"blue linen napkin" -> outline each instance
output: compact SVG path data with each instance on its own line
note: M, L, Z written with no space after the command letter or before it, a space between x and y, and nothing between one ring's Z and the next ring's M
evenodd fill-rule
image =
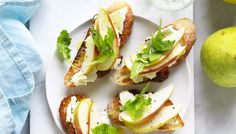
M0 113L0 134L18 134L20 133L25 122L29 111L29 107L30 101L34 87L35 83L35 77L37 77L43 65L41 60L39 56L33 47L34 41L30 33L27 29L24 24L30 19L35 12L39 6L39 0L0 0Z

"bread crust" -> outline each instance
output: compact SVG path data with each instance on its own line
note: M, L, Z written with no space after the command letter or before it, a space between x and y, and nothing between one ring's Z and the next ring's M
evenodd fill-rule
M109 14L110 14L116 11L125 7L127 7L127 11L126 18L123 25L124 25L124 27L122 32L123 33L119 35L120 39L120 46L118 47L122 47L126 42L131 33L134 19L134 16L131 8L127 2L120 0L115 0L112 5L111 5L106 9L108 13ZM64 85L69 88L73 88L76 87L71 81L72 78L74 74L80 71L84 58L86 46L85 45L85 39L82 44L80 49L79 49L73 62L72 63L73 66L70 67L64 78ZM109 70L105 71L97 71L98 79L101 78L106 75L111 71ZM86 39L90 34L90 29L89 29L85 38ZM91 23L91 25L93 25L95 21L94 18Z
M181 40L181 43L186 46L185 51L185 53L179 57L176 57L172 59L173 61L170 61L164 65L161 69L155 70L152 71L155 72L156 72L156 76L153 80L145 78L144 79L141 83L149 81L161 82L167 79L169 74L169 70L175 67L184 61L187 56L191 50L191 49L194 44L196 40L196 29L194 24L191 19L186 18L182 18L173 23L166 26L164 27L167 27L171 25L176 29L179 29L183 27L185 28L185 31L183 36ZM130 70L125 66L124 66L114 74L114 79L117 85L126 86L136 84L131 78L130 80ZM174 60L175 61L177 61L173 64L172 64Z
M77 95L70 95L72 96L68 96L64 98L61 102L59 109L59 114L61 122L64 128L67 130L68 134L76 134L75 129L73 126L73 124L69 122L66 122L67 108L71 100L71 97L75 96L77 99L77 100L81 101L80 100L87 97L83 96Z
M181 118L179 114L177 115L173 118L158 129L158 130L165 131L175 130L179 128L182 128L184 125L184 123ZM173 102L169 100L165 103L165 106L169 106L173 105ZM172 123L173 120L174 123ZM179 123L176 123L177 122Z

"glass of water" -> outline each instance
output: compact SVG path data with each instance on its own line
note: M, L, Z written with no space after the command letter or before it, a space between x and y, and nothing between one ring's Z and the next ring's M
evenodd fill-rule
M187 7L191 4L192 4L194 0L150 0L151 3L158 8L164 10L170 11L179 10Z

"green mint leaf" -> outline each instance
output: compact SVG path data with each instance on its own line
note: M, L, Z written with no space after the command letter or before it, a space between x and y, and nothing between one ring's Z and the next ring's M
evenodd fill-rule
M142 96L136 96L136 98L132 101L130 100L125 103L124 107L124 111L127 112L132 119L135 120L139 119L143 115L145 108L151 104L151 99L150 97L146 99Z
M102 35L99 33L100 32L93 27L91 27L91 29L92 37L97 48L99 52L99 56L90 64L96 64L103 63L109 58L114 55L113 47L113 43L115 38L115 32L112 28L108 28L108 32L107 33L104 37L103 39Z
M132 79L136 78L139 73L144 69L144 64L141 62L135 62L132 67L131 70L131 79Z
M113 46L113 42L115 38L116 35L113 29L112 28L108 28L108 30L107 34L104 39L109 46L112 47Z
M134 100L128 100L125 104L123 108L125 112L127 112L133 120L137 120L138 119L143 115L145 108L151 104L152 99L150 97L146 98L142 95L146 93L149 88L150 84L149 82L143 89L140 94L136 94Z
M173 45L175 42L176 41L172 41L168 40L163 41L162 37L158 37L158 33L156 36L152 38L150 42L152 46L157 50L155 51L161 51L161 52L169 50Z
M105 62L111 55L112 54L107 54L105 55L100 55L93 61L88 65L94 65Z
M103 41L102 37L98 30L97 30L93 27L91 27L91 32L93 40L97 48L98 48L99 52L102 51L101 48L100 44L104 44Z
M158 28L157 33L152 36L146 43L147 47L146 47L142 50L135 56L137 57L131 69L131 74L130 78L132 79L136 78L139 73L142 72L143 69L151 64L159 61L159 59L161 59L163 52L170 50L173 46L175 42L176 41L164 40L164 37L171 33L165 32L167 31L162 32L162 18L160 21L160 25Z
M71 58L70 54L71 48L70 50L69 46L71 42L71 37L70 37L68 32L65 30L64 30L60 32L60 34L57 39L57 52L60 57L64 59L69 63L71 62L70 59L71 61L70 57Z
M149 90L150 84L151 83L147 83L143 89L142 90L140 94L141 95L143 95L146 91L147 93L148 88Z
M149 58L150 62L152 62L156 61L161 58L162 55L160 54L150 54L148 58Z
M92 133L95 134L118 134L119 133L118 129L107 124L103 123L99 125L94 128L92 128Z

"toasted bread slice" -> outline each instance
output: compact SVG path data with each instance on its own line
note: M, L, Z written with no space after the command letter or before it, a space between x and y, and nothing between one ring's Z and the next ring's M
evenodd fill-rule
M171 119L158 129L158 130L165 131L169 131L178 129L183 127L184 125L184 124L179 114L177 115L173 118ZM169 106L173 105L172 101L168 100L165 104L164 106Z
M71 101L71 97L75 96L77 99L78 100L80 101L81 100L84 98L87 98L84 96L74 95L70 95L72 96L69 96L63 99L61 102L59 109L59 113L61 122L64 128L67 130L68 134L76 134L75 129L72 123L70 122L66 122L67 108L69 104Z
M131 33L133 23L134 19L134 16L130 6L129 5L129 4L124 1L120 0L115 0L112 5L107 8L106 10L108 14L110 14L125 7L127 7L127 10L126 17L123 24L123 30L120 35L119 33L120 42L119 47L122 47L126 42ZM80 71L82 66L86 51L85 53L86 46L85 45L85 40L84 40L80 48L77 53L72 65L66 74L64 79L64 83L66 87L71 88L76 87L75 85L71 80L74 74ZM96 78L98 79L104 76L109 73L110 70L105 70L107 71L98 71L97 74L98 77ZM91 33L89 29L85 38L86 39ZM92 22L92 26L95 22L94 18Z
M177 30L183 28L185 28L184 34L180 40L181 46L186 46L185 48L185 52L181 56L177 57L174 58L169 61L164 63L161 67L157 68L151 69L148 71L141 72L141 74L154 73L156 74L156 77L152 79L144 78L142 82L139 83L150 81L152 81L161 82L168 78L169 72L170 69L176 66L185 60L196 40L196 32L194 22L193 24L192 20L185 18L183 18L179 20L169 25L168 25L164 27L173 26L173 28ZM125 66L124 66L114 74L114 81L119 85L125 86L129 85L136 84L131 78L130 80L130 70Z
M120 103L119 96L116 96L108 106L107 109L108 115L113 125L120 127L125 127L124 123L121 120L120 122L119 116L120 108L121 104ZM181 118L178 113L178 115L177 115L173 118L171 119L166 123L157 130L165 131L176 130L176 129L181 128L185 125L184 124ZM169 100L168 99L162 107L173 105L173 103Z

